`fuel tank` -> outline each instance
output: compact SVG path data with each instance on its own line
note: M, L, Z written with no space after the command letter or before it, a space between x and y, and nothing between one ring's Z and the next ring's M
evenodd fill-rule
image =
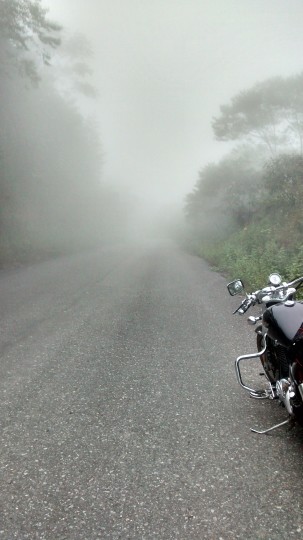
M269 337L276 340L285 347L289 347L293 344L303 340L303 304L299 302L289 301L285 303L277 304L267 308L263 314L263 323L267 331Z

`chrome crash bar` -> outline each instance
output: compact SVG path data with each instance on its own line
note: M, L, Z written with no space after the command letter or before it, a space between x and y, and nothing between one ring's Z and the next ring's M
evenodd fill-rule
M267 335L266 333L264 336L265 345L264 348L256 353L242 355L237 358L235 362L235 367L238 383L239 381L240 386L250 393L250 396L257 399L262 399L272 397L274 397L272 387L270 392L267 390L258 390L251 388L244 383L242 377L240 367L240 362L244 360L249 360L259 358L265 353L267 345L266 341Z

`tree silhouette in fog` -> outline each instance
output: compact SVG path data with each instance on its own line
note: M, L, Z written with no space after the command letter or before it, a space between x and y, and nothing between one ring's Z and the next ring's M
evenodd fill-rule
M86 39L78 35L67 39L67 34L57 23L49 21L47 13L38 0L0 0L0 74L0 87L2 102L0 119L0 261L27 259L40 254L56 253L95 244L104 238L103 231L115 228L110 201L114 200L101 182L102 157L101 146L97 124L80 111L79 106L96 95L90 81L91 70L89 65L90 47ZM112 218L112 227L107 225Z

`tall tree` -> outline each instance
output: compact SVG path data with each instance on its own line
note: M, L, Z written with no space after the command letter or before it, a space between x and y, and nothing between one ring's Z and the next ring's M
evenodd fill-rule
M50 64L51 50L57 47L60 43L59 32L61 28L58 24L51 21L47 18L47 10L41 6L40 0L0 0L0 67L2 77L6 75L11 75L12 71L16 71L29 79L36 85L39 80L39 63L44 64Z
M250 89L241 92L232 98L231 103L220 107L221 114L213 119L212 125L216 138L221 141L245 139L261 142L266 145L272 157L276 155L279 149L287 146L296 144L303 153L303 73L297 76L286 78L278 77L266 80L255 85Z

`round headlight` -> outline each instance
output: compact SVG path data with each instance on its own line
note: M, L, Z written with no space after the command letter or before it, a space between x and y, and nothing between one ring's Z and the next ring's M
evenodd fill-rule
M281 284L282 280L281 276L277 273L274 273L269 276L269 283L272 285L277 286Z

